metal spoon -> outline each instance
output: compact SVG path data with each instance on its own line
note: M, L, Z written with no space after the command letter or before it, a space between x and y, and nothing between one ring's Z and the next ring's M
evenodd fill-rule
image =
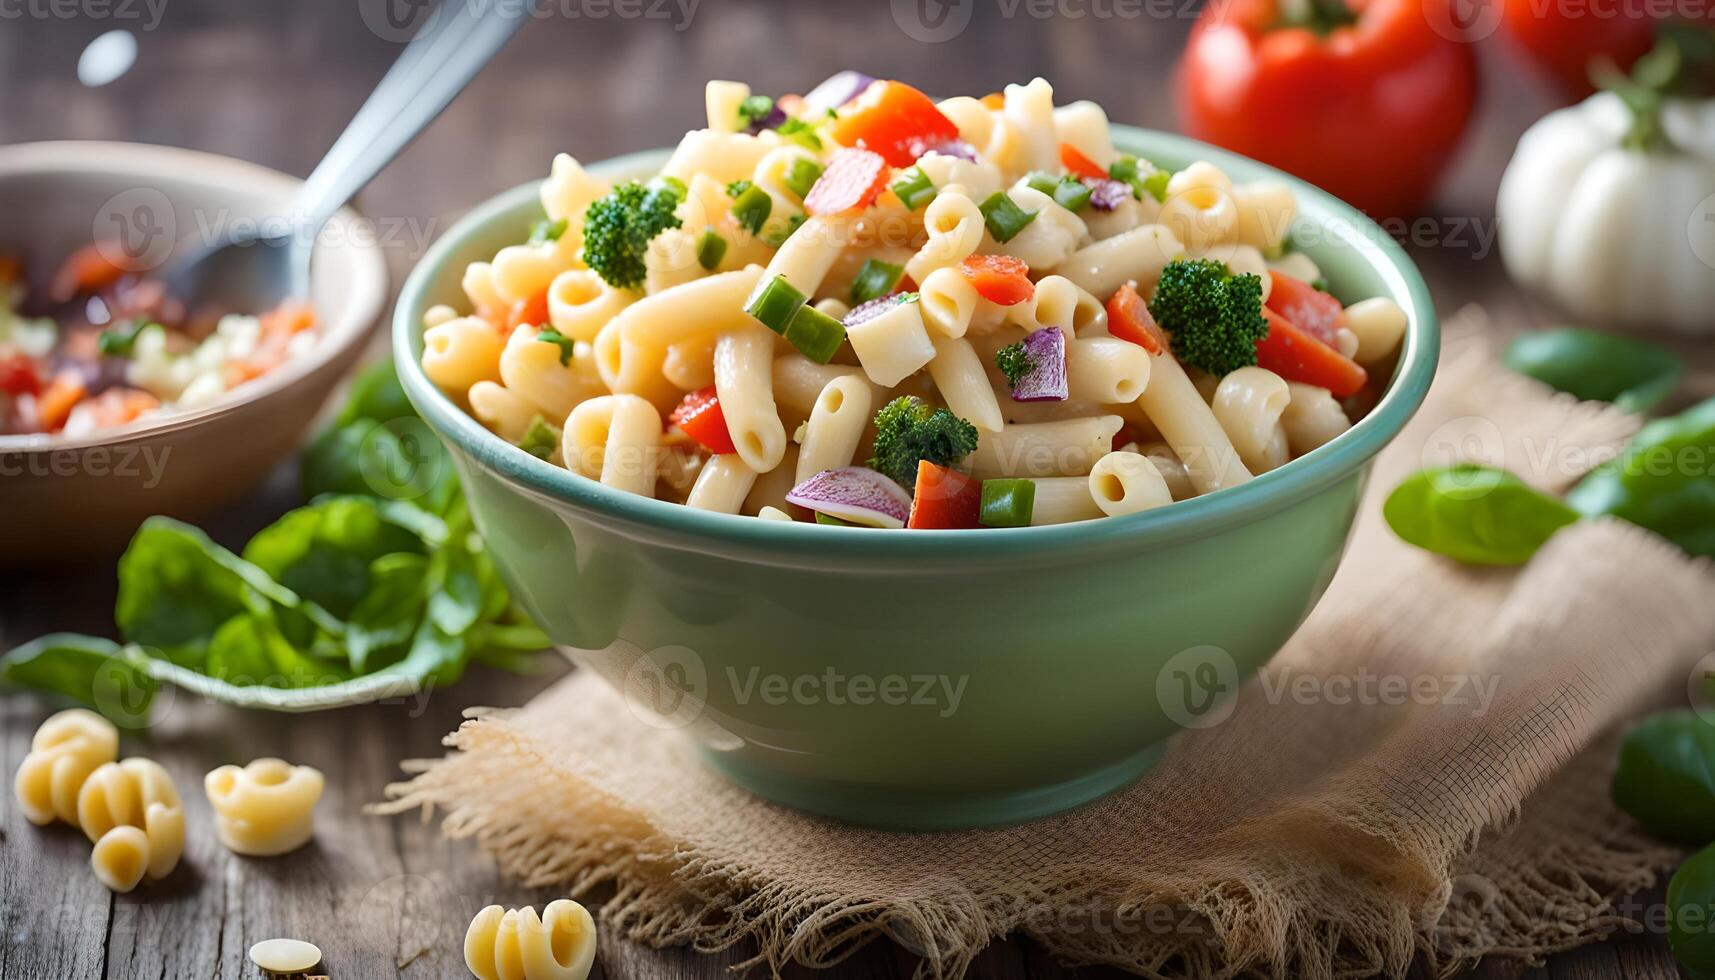
M524 0L444 0L421 31L414 37L298 192L279 221L257 223L264 230L220 241L190 243L162 274L169 294L185 303L188 310L216 308L231 311L260 312L290 297L308 297L310 256L321 228L451 102L531 15L531 3Z

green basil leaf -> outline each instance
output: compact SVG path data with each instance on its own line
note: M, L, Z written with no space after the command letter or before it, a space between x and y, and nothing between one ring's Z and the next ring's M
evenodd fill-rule
M476 625L484 609L484 590L470 553L461 547L449 547L435 553L430 563L430 576L434 586L428 602L428 617L440 630L449 635L462 635Z
M397 553L379 557L370 567L371 590L353 609L347 625L346 645L351 669L361 674L402 658L423 614L426 599L427 559L418 554Z
M1567 327L1521 335L1508 346L1503 359L1510 368L1584 400L1606 401L1627 412L1644 412L1664 400L1676 386L1684 370L1684 362L1674 353L1646 341L1587 329Z
M1585 516L1612 515L1662 535L1691 555L1715 556L1715 397L1675 416L1654 420L1644 425L1619 456L1597 467L1569 492L1567 502Z
M1524 564L1559 528L1578 520L1578 513L1560 501L1533 488L1505 471L1469 464L1460 464L1450 467L1425 469L1407 478L1389 495L1382 512L1392 530L1407 543L1466 563L1492 565Z
M1617 805L1658 836L1698 846L1715 841L1715 727L1693 711L1682 710L1654 715L1627 731L1620 746L1618 765L1612 783L1612 795Z
M389 512L381 501L371 497L341 496L324 498L288 513L255 535L246 547L242 556L282 585L344 620L371 589L370 564L383 556L395 553L423 553L425 545L414 528L402 527L391 519L391 513L411 513L402 508Z
M1668 918L1668 941L1676 960L1693 980L1710 980L1715 977L1715 924L1715 847L1709 847L1688 858L1670 879L1666 895L1670 914Z
M49 634L0 656L0 683L60 696L93 708L122 728L137 728L147 724L157 683L136 664L140 654L108 639L67 633Z

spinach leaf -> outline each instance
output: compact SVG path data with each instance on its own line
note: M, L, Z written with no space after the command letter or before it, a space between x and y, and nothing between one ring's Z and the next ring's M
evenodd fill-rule
M1526 334L1513 341L1505 351L1504 362L1512 369L1582 399L1610 402L1625 412L1644 412L1664 400L1676 386L1685 368L1682 360L1670 351L1642 340L1580 328L1569 327Z
M1676 416L1649 421L1637 434L1619 456L1594 469L1568 495L1567 502L1585 516L1612 515L1658 533L1692 555L1715 556L1715 398L1711 398Z
M1619 752L1619 760L1612 784L1612 796L1618 805L1656 835L1694 845L1715 842L1715 727L1691 710L1660 713L1636 725L1625 734Z
M1715 845L1697 853L1685 861L1670 879L1666 896L1669 908L1668 939L1675 958L1692 980L1715 980L1715 889Z
M1536 490L1506 471L1470 464L1424 469L1407 478L1390 494L1382 509L1385 518L1398 537L1410 544L1469 564L1512 565L1525 563L1554 532L1578 519L1578 513L1556 498Z
M284 586L317 604L342 620L349 619L352 611L371 589L370 564L383 556L398 553L422 554L426 546L414 528L400 526L374 497L323 497L315 503L296 509L254 536L244 550L243 557Z
M141 654L104 638L65 633L50 634L12 650L0 659L0 683L48 692L92 707L121 727L134 729L146 723L157 685L138 664Z

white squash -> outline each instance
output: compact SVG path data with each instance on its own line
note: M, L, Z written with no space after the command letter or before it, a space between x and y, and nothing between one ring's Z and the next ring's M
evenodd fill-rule
M1616 95L1601 92L1581 104L1551 113L1525 132L1503 177L1497 203L1501 252L1507 269L1518 282L1538 289L1585 322L1668 330L1695 336L1715 336L1715 100L1667 100L1660 117L1669 146L1645 152L1625 145L1634 114Z

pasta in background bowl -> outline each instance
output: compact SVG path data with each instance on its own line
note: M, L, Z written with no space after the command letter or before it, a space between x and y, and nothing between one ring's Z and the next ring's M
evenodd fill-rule
M1424 285L1400 249L1358 213L1311 187L1254 162L1182 138L1112 125L1088 102L1056 110L1047 147L1076 140L1090 155L1137 161L1134 172L1080 182L1060 167L1033 188L1029 168L967 166L1008 152L1007 113L1052 98L1040 82L1009 88L1004 100L941 102L967 146L882 172L881 212L913 195L914 168L936 195L915 210L930 231L885 253L866 247L792 265L799 234L832 235L821 215L774 227L822 178L789 186L798 139L693 131L675 152L641 153L585 168L562 156L547 184L520 187L479 207L433 248L408 281L395 316L394 341L407 393L454 454L476 517L506 577L557 643L622 687L649 719L686 727L718 770L771 799L845 819L919 829L1022 820L1091 799L1145 772L1176 727L1199 723L1291 634L1326 588L1347 537L1368 463L1419 405L1435 366L1438 325ZM1383 301L1406 322L1397 355L1370 360L1368 380L1288 420L1297 382L1254 364L1205 379L1107 323L1111 313L1166 340L1147 317L1113 305L1163 221L1133 218L1124 230L1098 238L1089 227L1147 207L1149 163L1188 177L1167 199L1219 211L1202 181L1290 189L1296 250L1275 255L1324 275L1334 296L1373 303L1344 311L1352 338L1328 336L1329 348L1360 342ZM630 216L671 210L680 224L657 235L627 296L580 261L591 233L570 215L631 178L648 181L664 170L676 180L636 184ZM820 526L792 518L787 493L828 517L873 518L926 496L974 499L980 486L981 531L963 517L902 531ZM1245 269L1268 270L1260 248L1226 250L1198 217L1154 264L1213 257L1221 269L1172 273L1243 298ZM972 220L964 204L976 204L984 253L1023 261L1032 295L1006 304L1016 268L987 260L967 274L954 248L926 263L927 242ZM1164 413L1111 408L1140 398L1164 378L1226 449L1195 458ZM1161 506L1099 521L1098 481L1143 483ZM719 454L675 449L709 433L696 392L712 381L733 446ZM924 484L933 450L962 438L940 406L977 431L973 450L944 461L954 483ZM997 408L935 370L963 342ZM986 437L1016 426L1044 434L1045 475L1008 469L1034 457L1030 439L999 453ZM881 312L868 330L836 293L876 277ZM1070 204L1114 181L1135 192L1116 208L1078 219ZM753 228L735 225L732 209L759 186L768 199ZM721 373L771 382L767 414ZM857 405L866 424L858 435L815 422ZM746 164L709 149L748 139L769 145ZM858 470L826 500L805 479L844 473ZM848 179L825 144L819 169L863 190L872 177ZM904 297L875 265L898 265L917 288ZM902 426L904 451L870 445L889 424ZM1138 358L1115 344L1144 351L1144 372L1088 368ZM781 188L768 188L767 154L779 153ZM1007 347L1024 370L1001 381ZM682 473L661 464L676 454L696 461ZM734 95L715 84L710 116ZM605 274L623 266L591 252ZM1111 394L1072 397L1098 383ZM697 258L667 261L676 246Z

